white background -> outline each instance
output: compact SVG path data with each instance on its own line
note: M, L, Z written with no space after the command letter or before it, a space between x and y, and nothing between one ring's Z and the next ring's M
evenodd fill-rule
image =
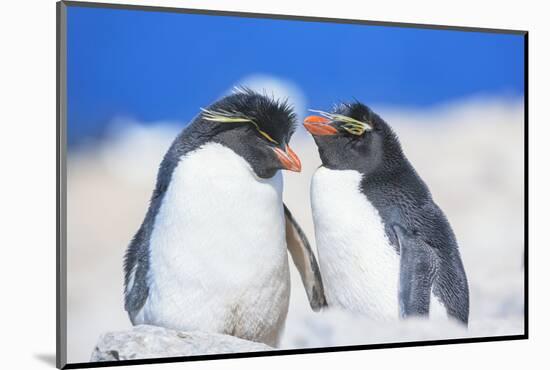
M6 1L2 5L0 28L0 115L2 126L0 153L2 176L0 192L1 204L2 257L0 261L1 286L0 331L2 368L52 368L55 350L55 70L55 2L51 0ZM148 366L165 369L251 369L259 367L269 369L295 366L329 368L391 368L399 366L410 368L435 369L443 366L447 369L479 368L483 366L505 369L548 363L543 351L548 349L550 302L548 290L550 254L544 232L549 183L546 143L550 133L549 97L546 90L549 83L550 47L548 13L541 1L442 1L432 0L363 2L347 0L332 2L285 0L259 2L251 0L215 1L135 1L127 0L125 3L331 17L498 28L526 29L530 31L529 91L530 129L530 210L529 214L530 244L530 340L521 341L380 350L171 364Z

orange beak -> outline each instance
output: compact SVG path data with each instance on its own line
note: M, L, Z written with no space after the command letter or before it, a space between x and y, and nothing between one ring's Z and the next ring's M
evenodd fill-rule
M287 145L284 151L279 148L275 148L273 149L275 152L284 169L296 172L301 172L301 164L300 160L293 150Z
M304 126L312 135L321 136L335 135L338 131L337 129L329 124L330 120L324 117L318 116L307 116L304 121Z

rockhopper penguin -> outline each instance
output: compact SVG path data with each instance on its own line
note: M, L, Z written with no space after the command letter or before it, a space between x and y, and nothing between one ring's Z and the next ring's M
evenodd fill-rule
M314 111L318 114L306 118L304 124L316 142L322 163L311 180L311 199L319 261L327 303L378 319L394 319L412 316L431 316L441 314L467 324L469 313L469 294L466 276L455 236L444 214L434 201L427 187L404 154L397 137L388 124L366 106L358 102L338 105L332 112Z
M128 247L125 258L125 307L133 324L149 324L179 330L223 333L275 346L285 322L289 303L290 283L287 253L287 247L300 271L312 309L319 310L325 303L323 288L316 260L302 231L282 201L283 182L280 169L301 171L300 161L288 144L294 129L295 115L287 103L270 98L247 89L239 89L233 94L222 99L203 110L175 139L161 163L156 184L145 219Z

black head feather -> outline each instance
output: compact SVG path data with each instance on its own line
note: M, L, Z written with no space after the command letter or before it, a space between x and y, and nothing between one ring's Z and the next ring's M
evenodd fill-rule
M336 105L333 109L332 113L336 113L345 116L350 117L362 122L366 123L372 127L379 126L380 121L382 121L379 116L374 113L369 107L362 103L356 100L350 102L343 102Z
M286 99L277 99L255 91L245 87L237 87L234 93L214 103L207 108L205 111L227 113L236 117L248 118L252 122L232 123L227 123L228 125L235 124L248 124L257 129L266 133L279 144L288 143L295 129L296 123L296 116L292 107Z
M327 136L314 136L324 166L334 169L354 169L366 174L378 170L387 170L391 167L400 166L405 160L398 138L389 125L366 105L354 99L354 101L337 104L327 116L334 115L334 118L338 115L344 118L331 120L330 125L338 129L338 134ZM345 117L364 123L366 128L360 132L351 132L345 129L346 125Z
M288 168L284 166L276 154L277 150L287 152L290 139L294 131L296 123L296 117L290 104L285 100L279 100L246 88L238 88L234 93L223 98L202 109L200 113L187 128L182 131L172 146L170 157L178 158L191 150L198 148L208 143L219 143L232 150L237 154L247 160L258 177L267 178L274 176L278 170Z

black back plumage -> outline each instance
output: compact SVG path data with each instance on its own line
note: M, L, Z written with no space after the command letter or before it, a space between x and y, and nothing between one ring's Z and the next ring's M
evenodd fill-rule
M361 190L377 210L384 221L387 237L399 253L398 241L392 226L397 225L402 226L411 231L417 238L430 247L437 257L437 273L434 281L433 292L445 305L449 314L463 322L467 323L469 314L469 296L467 280L455 235L444 213L433 200L427 187L407 161L393 171L373 174L364 178L361 184Z

